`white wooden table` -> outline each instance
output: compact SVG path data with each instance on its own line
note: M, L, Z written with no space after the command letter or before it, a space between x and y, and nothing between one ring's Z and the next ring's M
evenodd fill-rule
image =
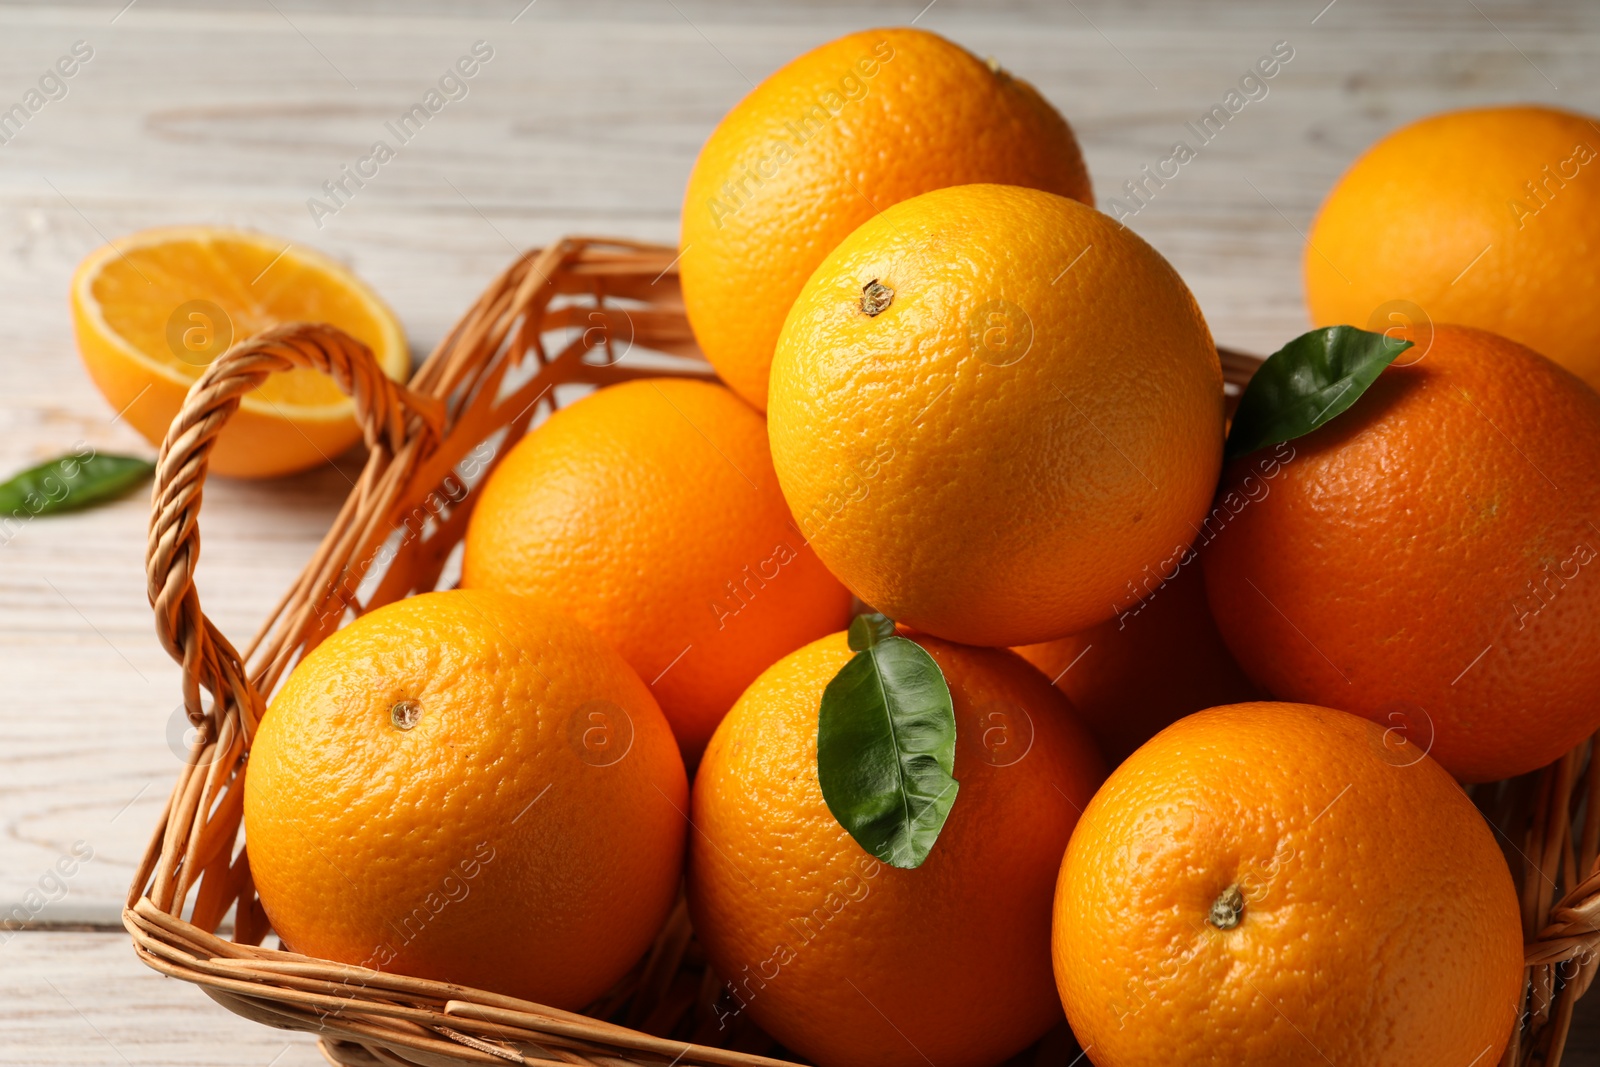
M79 40L94 55L0 151L0 471L11 472L86 442L102 449L153 454L93 390L75 355L65 292L74 263L105 240L144 226L181 222L241 223L316 246L348 261L398 308L418 353L425 352L513 251L575 231L674 241L682 187L701 140L750 85L799 52L856 27L916 20L1033 81L1076 125L1102 202L1156 161L1278 41L1289 41L1295 56L1252 102L1130 221L1189 279L1221 343L1267 353L1303 329L1298 266L1304 231L1323 192L1360 149L1397 124L1446 107L1533 99L1600 113L1600 6L1584 0L1535 5L1488 0L1295 0L1212 4L1094 0L913 0L903 3L658 0L475 0L471 3L112 0L106 2L0 6L0 109L10 108ZM25 523L0 548L0 906L26 905L27 929L0 931L0 1064L307 1064L321 1062L310 1038L253 1026L136 964L117 919L127 883L176 769L177 673L154 639L144 592L145 501L138 494L101 510ZM229 634L246 638L314 547L348 484L336 468L265 484L213 482L207 488L200 587L209 612ZM465 98L452 102L335 216L314 220L306 204L479 39L495 50ZM1592 997L1569 1063L1600 1063L1600 1013ZM93 856L57 883L48 872L75 847Z

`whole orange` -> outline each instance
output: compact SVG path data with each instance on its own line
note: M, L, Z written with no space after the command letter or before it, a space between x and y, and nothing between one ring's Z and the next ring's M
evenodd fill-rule
M1142 599L1113 618L1090 629L1059 640L1015 649L1066 694L1113 767L1163 728L1185 715L1214 706L1256 699L1262 695L1227 650L1209 611L1200 561L1196 557L1166 577L1158 575Z
M420 595L377 609L327 638L297 666L268 710L250 748L243 812L252 874L266 913L287 947L298 953L407 975L479 987L562 1008L578 1009L611 987L648 948L679 892L687 779L669 728L648 690L618 654L591 632L535 601L494 592L455 591Z
M711 963L727 984L716 1007L722 1023L744 1012L777 1039L822 1067L975 1066L997 1063L1029 1044L1061 1017L1049 976L1050 900L1056 869L1079 813L1104 775L1103 763L1063 697L1021 659L1006 651L969 648L917 637L940 666L951 690L958 729L954 772L960 790L932 852L918 869L891 868L863 850L835 820L821 794L816 769L819 704L825 686L852 656L843 633L806 645L770 668L749 688L716 732L694 783L689 885L691 916Z
M847 623L850 595L823 567L794 525L773 473L763 418L727 390L706 382L646 379L603 388L554 414L517 444L486 482L466 533L462 585L545 596L613 644L652 688L688 760L695 760L722 716L759 672L792 650Z
M1429 116L1386 136L1356 161L1328 195L1312 229L1304 260L1307 299L1315 325L1352 324L1378 330L1424 318L1490 330L1535 349L1600 388L1600 319L1592 311L1600 299L1600 132L1594 117L1544 106L1499 106Z
M1241 509L1204 548L1210 606L1223 636L1245 670L1273 696L1337 707L1404 731L1458 778L1469 782L1499 779L1542 767L1600 727L1600 436L1600 397L1568 372L1530 350L1489 332L1441 325L1382 373L1348 411L1299 441L1264 495ZM1227 468L1222 492L1240 491L1252 467L1245 456Z
M785 316L812 271L841 240L882 209L929 190L979 181L1022 185L1092 202L1090 183L1075 137L1066 121L1032 86L937 35L908 27L855 32L802 55L767 78L726 115L703 146L687 186L682 216L680 275L687 314L701 348L730 387L759 410L766 407L769 365Z
M1224 396L1218 355L1194 298L1168 262L1132 232L1093 208L1048 193L1000 185L970 185L934 191L890 207L849 236L815 272L789 314L773 365L768 429L778 478L802 531L828 567L869 605L918 630L972 645L1018 645L1061 638L1109 619L1138 598L1127 590L1186 550L1209 506L1221 462Z
M1341 712L1304 705L1253 703L1215 708L1187 717L1161 732L1114 771L1082 816L1063 862L1055 900L1054 959L1057 982L1072 1030L1097 1067L1164 1067L1176 1063L1225 1067L1345 1064L1415 1067L1497 1063L1516 1019L1524 977L1517 891L1491 831L1458 785L1433 761L1377 725Z

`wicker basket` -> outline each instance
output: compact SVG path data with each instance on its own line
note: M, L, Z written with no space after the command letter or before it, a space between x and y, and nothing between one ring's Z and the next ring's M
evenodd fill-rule
M608 995L580 1015L473 989L354 967L261 947L269 929L240 840L242 778L248 746L269 695L297 659L355 614L439 585L471 511L471 487L558 398L558 387L668 374L707 377L681 309L673 248L575 237L521 257L492 284L403 388L384 377L366 347L328 326L288 325L237 346L215 362L193 386L160 451L148 545L148 589L161 642L182 667L184 705L198 733L131 886L123 918L141 960L164 974L193 982L233 1012L269 1025L318 1033L329 1061L349 1065L417 1064L778 1065L782 1050L747 1023L720 1029L712 1007L721 987L697 948L681 901L648 956ZM203 615L193 579L200 548L197 521L211 443L245 394L269 372L307 366L329 374L353 398L370 452L361 475L317 552L242 655ZM1497 829L1520 888L1529 967L1522 1019L1503 1064L1559 1063L1575 1004L1594 977L1600 933L1599 819L1600 775L1587 775L1590 741L1539 773L1475 789L1475 799ZM1257 359L1223 351L1224 372L1234 387L1249 379ZM1059 1032L1019 1062L1053 1062L1071 1040ZM231 909L233 940L216 936Z

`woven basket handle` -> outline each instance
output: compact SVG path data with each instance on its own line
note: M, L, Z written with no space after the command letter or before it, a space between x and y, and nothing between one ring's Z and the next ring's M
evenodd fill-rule
M146 561L148 594L161 644L183 669L183 696L189 722L202 731L202 743L216 737L201 700L202 687L212 693L218 713L227 714L230 706L242 716L246 737L252 735L262 710L262 698L251 682L239 652L202 612L194 580L200 549L197 519L210 455L220 431L239 406L241 398L272 373L304 368L326 373L353 400L357 419L369 448L395 455L413 432L440 433L444 408L437 400L413 392L387 377L369 347L330 324L291 323L277 327L232 347L207 368L192 385L162 444L155 473Z

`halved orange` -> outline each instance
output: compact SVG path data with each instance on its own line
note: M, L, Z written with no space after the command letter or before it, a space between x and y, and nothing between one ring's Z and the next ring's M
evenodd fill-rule
M334 260L289 240L253 232L203 226L155 228L130 235L91 253L77 268L70 292L79 351L96 385L116 410L154 445L160 443L194 379L230 345L285 322L306 321L333 324L368 345L389 377L404 381L410 370L409 352L399 321L371 288ZM273 374L246 398L219 437L210 462L214 473L249 478L272 477L325 463L360 439L352 403L328 377L311 370Z

